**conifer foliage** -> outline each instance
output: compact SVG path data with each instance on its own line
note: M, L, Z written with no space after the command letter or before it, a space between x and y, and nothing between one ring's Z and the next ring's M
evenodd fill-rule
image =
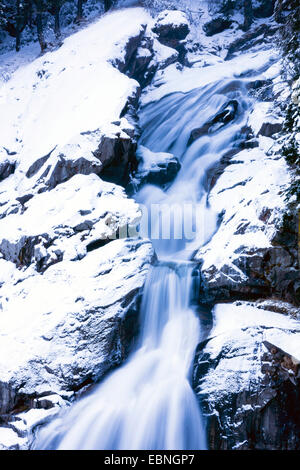
M15 38L15 43L16 51L20 51L22 33L27 25L36 30L36 36L40 44L42 52L47 49L47 45L44 32L45 26L45 19L47 15L52 15L53 19L53 30L57 39L61 37L60 18L61 10L63 5L68 2L72 2L76 3L76 15L74 15L74 22L79 23L84 19L84 10L83 6L86 0L0 0L0 29L5 31L11 36ZM105 13L113 6L113 0L99 0L103 5Z

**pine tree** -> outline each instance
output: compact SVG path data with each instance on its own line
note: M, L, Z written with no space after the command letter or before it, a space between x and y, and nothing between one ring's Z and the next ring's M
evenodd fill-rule
M104 0L104 9L106 13L112 6L113 2L112 0L111 0Z
M284 61L285 77L288 79L295 80L299 78L300 74L300 4L298 0L277 0L275 7L275 17L277 21L283 23L283 25L280 29L280 48L281 48Z
M44 18L45 12L46 12L49 5L46 0L32 0L34 1L35 9L35 20L37 28L37 33L39 44L40 42L41 52L43 52L47 48L47 44L44 37Z
M60 22L60 12L65 0L49 0L49 8L48 10L50 13L54 18L54 32L57 39L59 39L61 35Z
M6 19L5 12L6 8L4 2L1 0L0 1L0 29L1 27L3 28L6 24Z
M244 22L243 29L244 31L248 31L252 24L253 20L253 15L252 0L244 0Z

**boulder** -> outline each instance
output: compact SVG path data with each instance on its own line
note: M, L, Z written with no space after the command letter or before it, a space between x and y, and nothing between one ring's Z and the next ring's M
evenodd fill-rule
M227 29L231 26L232 22L229 18L222 16L224 15L219 15L203 25L203 29L207 36L212 36L216 34L220 33Z
M152 30L154 32L158 35L159 39L162 43L169 41L178 41L182 40L186 38L190 31L189 23L186 16L183 12L176 10L163 10L158 16Z
M194 386L206 418L209 450L231 450L235 449L252 450L294 450L300 448L300 410L299 406L300 390L300 323L299 308L294 319L283 309L283 313L275 313L268 310L268 306L258 303L236 302L232 304L218 304L213 311L213 328L210 332L207 339L198 346L194 368ZM293 312L293 307L287 304L287 312ZM278 312L282 305L278 301Z
M184 41L190 31L189 23L186 16L183 12L176 10L164 10L159 14L153 27L152 31L157 34L159 40L162 44L175 49L179 52L181 58L183 58L185 54L185 45Z
M139 161L139 165L138 170L135 174L127 189L130 192L136 191L146 184L151 184L163 187L174 180L181 167L181 165L177 158L172 154L160 152L159 153L153 152L143 146L140 146L137 153L137 157Z
M217 131L226 125L230 122L235 119L238 111L238 102L235 100L231 100L224 104L218 113L214 117L204 124L201 128L197 128L191 131L190 137L188 143L190 145L199 138L204 135Z

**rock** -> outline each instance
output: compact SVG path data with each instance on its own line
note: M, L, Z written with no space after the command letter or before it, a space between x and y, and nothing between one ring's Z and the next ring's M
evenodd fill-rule
M48 269L43 275L33 274L17 284L8 283L1 288L0 349L0 392L1 414L7 413L21 406L28 408L42 406L43 402L38 399L54 394L63 396L99 379L112 367L120 363L126 356L138 328L137 311L141 292L148 269L153 257L153 252L150 242L137 239L113 240L109 245L89 254L80 261L64 261Z
M159 14L153 27L152 31L158 35L158 39L162 44L175 49L179 52L181 59L185 56L185 45L184 40L190 32L190 28L189 23L186 16L183 12L176 10L164 10Z
M257 4L253 9L253 13L256 18L266 18L272 16L274 12L274 8L276 0L259 0L255 3Z
M154 25L152 29L158 36L160 41L165 41L162 43L169 41L178 41L182 40L186 38L190 31L189 23L186 16L183 12L176 10L163 10L158 16Z
M266 24L262 24L256 28L247 32L243 35L234 41L229 45L226 60L230 59L238 52L244 51L254 46L265 42L267 36L271 36L274 35L278 28L272 28Z
M135 227L139 221L140 215L139 207L134 201L127 198L122 188L113 184L105 182L95 175L76 175L65 183L60 184L53 190L36 195L25 204L26 211L22 214L12 215L0 220L0 227L5 225L5 230L0 230L2 234L0 238L0 252L5 260L13 262L19 268L33 264L38 271L43 271L51 265L60 261L69 259L74 260L84 257L90 249L92 243L101 241L102 245L116 238L122 238L135 235Z
M299 411L300 375L299 371L300 355L300 322L287 316L260 309L245 302L237 302L233 304L220 304L215 307L213 314L214 326L206 341L198 346L194 369L194 387L199 397L207 422L209 449L214 450L244 449L277 450L300 449L300 426Z
M105 180L116 184L120 184L125 187L128 183L130 178L130 174L137 168L136 151L136 142L133 137L134 129L127 121L127 127L125 126L124 130L120 132L113 129L111 133L107 132L101 137L98 148L93 152L95 157L99 159L102 165L101 173L101 178ZM131 131L131 136L129 135Z
M156 153L151 151L144 146L140 146L137 153L137 157L140 161L139 168L126 191L132 192L136 191L146 184L151 184L163 187L174 180L181 167L181 165L177 158L173 154L165 153Z
M261 147L242 151L231 158L230 163L223 171L212 187L209 198L210 207L220 216L218 230L207 244L197 252L195 258L203 263L201 269L203 281L201 295L207 302L246 298L271 297L280 298L298 304L300 303L298 279L297 230L296 216L292 214L288 217L284 192L284 188L288 187L290 178L284 158L270 158ZM260 177L263 170L264 178Z
M36 191L41 192L55 188L57 185L67 181L76 174L88 175L94 173L101 176L103 179L120 184L125 186L128 182L130 173L137 165L135 154L136 147L135 130L133 126L123 116L120 120L96 130L83 132L75 137L65 146L56 148L47 157L43 157L34 162L28 170L26 176L33 179L32 184ZM22 202L24 205L24 196L22 196Z
M258 133L258 135L266 136L267 137L271 137L275 134L279 133L282 129L282 123L278 122L264 122L261 128Z
M283 122L283 117L277 114L273 108L273 103L269 102L262 102L264 103L257 102L254 106L248 120L248 124L252 129L253 133L256 137L260 135L267 137L271 137L282 130Z
M227 18L222 15L220 15L208 22L203 25L203 29L207 36L212 36L219 33L223 32L223 31L231 26L232 22L231 20Z
M166 46L165 46L158 41L159 40L154 39L153 48L155 55L156 66L156 70L162 70L169 66L170 65L177 62L179 55L178 51L170 47Z
M12 158L14 157L12 155L11 157L4 148L0 149L0 182L7 178L8 177L15 172L16 165L16 161Z
M200 128L192 130L188 143L190 145L199 138L204 135L209 133L216 132L230 122L235 119L238 109L238 102L235 100L231 100L226 103L214 117L206 123Z

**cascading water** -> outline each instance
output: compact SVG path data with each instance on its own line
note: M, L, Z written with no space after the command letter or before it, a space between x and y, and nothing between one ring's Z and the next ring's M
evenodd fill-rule
M217 226L217 214L212 213L207 201L206 175L207 169L220 159L225 152L238 145L240 129L245 125L250 104L242 80L224 80L187 93L174 93L144 107L140 115L143 132L140 144L156 152L171 152L181 161L182 167L174 183L166 190L147 185L136 195L136 199L150 210L153 203L160 204L167 208L191 204L197 206L196 215L203 223L192 238L175 236L183 222L176 214L176 209L171 209L172 220L168 240L159 235L153 242L161 261L153 267L145 286L141 310L142 324L138 346L125 365L113 372L87 396L40 432L35 447L39 449L191 449L206 449L205 432L198 403L189 382L190 370L196 346L201 338L200 324L191 302L195 265L189 261L194 246L200 247L211 237ZM200 129L200 135L193 143L190 138L191 132L196 128ZM167 216L162 208L155 224ZM232 103L238 103L235 110ZM194 217L188 210L188 217Z

